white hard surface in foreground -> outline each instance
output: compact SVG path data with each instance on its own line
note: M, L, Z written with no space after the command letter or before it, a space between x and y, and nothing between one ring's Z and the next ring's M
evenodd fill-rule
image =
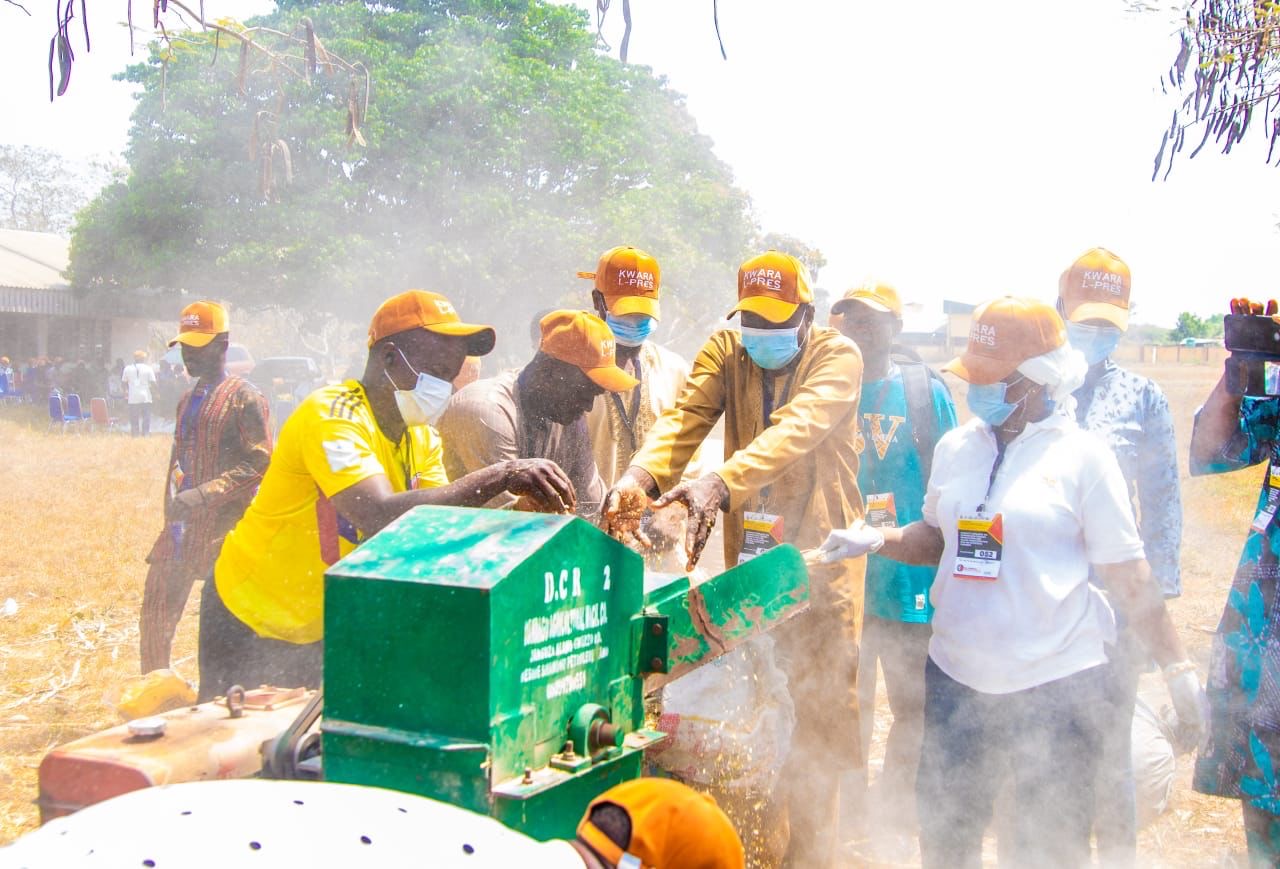
M566 842L541 843L507 828L491 818L424 797L357 785L248 779L177 784L140 790L91 806L75 814L55 820L0 850L0 868L85 867L305 867L311 869L333 866L390 867L537 867L581 869L582 861Z

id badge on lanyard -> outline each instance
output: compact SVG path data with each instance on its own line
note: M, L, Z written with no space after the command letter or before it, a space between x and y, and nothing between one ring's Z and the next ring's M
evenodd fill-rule
M757 511L745 511L743 522L743 543L738 555L737 564L742 564L765 553L783 542L784 529L783 518L780 514L771 513L771 487L767 487L759 494L759 506ZM771 389L764 389L762 397L762 431L770 426L774 409ZM794 370L783 385L782 398L777 407L785 405L789 399L795 375Z
M1256 515L1250 529L1259 533L1265 533L1272 523L1280 506L1280 458L1273 449L1266 481L1266 502Z
M897 527L897 518L894 494L892 492L868 494L865 499L866 507L865 523L870 526L877 527Z
M958 547L953 570L955 578L964 580L995 581L999 575L1003 550L1003 529L1002 514L980 511L960 515L957 524Z
M976 511L969 513L961 513L957 521L957 547L952 576L958 579L993 582L998 579L1003 553L1004 537L1002 512L989 512L986 508L1004 457L1004 450L997 445L997 453L989 475L986 495Z
M783 516L764 512L756 512L746 511L744 515L743 544L738 556L737 564L742 564L769 551L783 542Z

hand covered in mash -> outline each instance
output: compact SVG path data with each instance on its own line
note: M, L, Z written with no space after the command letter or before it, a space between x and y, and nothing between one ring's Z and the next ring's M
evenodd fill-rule
M576 494L572 483L564 472L555 462L544 459L519 459L506 462L504 468L503 484L509 493L520 496L521 509L538 512L561 513L572 513L576 505Z
M729 496L727 485L718 475L711 473L696 480L679 484L653 503L654 510L658 511L676 503L683 503L688 513L685 546L687 559L686 570L692 571L700 557L716 521L719 511L727 507Z
M1264 315L1271 316L1276 315L1280 307L1274 299L1270 300L1265 303L1252 301L1246 297L1230 299L1230 313L1236 315Z
M848 529L837 529L832 531L817 551L822 563L829 563L844 559L854 558L878 551L884 543L884 535L878 528L866 525L864 520L858 519Z
M678 541L683 541L686 533L688 514L682 503L674 503L663 509L652 511L643 525L641 532L647 540L648 549L657 552L664 552L673 548Z
M602 515L602 527L604 531L632 548L647 548L652 544L640 531L641 522L650 503L649 492L656 491L656 485L650 475L638 468L633 467L628 469L606 495Z

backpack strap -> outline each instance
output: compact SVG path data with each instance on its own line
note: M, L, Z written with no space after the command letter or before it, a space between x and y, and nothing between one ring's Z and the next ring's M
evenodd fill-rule
M932 381L936 379L947 390L946 384L913 352L895 345L891 352L892 357L902 373L908 416L911 422L911 430L923 480L928 481L932 470L933 449L939 437L932 393Z

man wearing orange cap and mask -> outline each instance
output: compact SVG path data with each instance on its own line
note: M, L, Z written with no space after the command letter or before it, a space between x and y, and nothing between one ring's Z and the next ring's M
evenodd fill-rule
M598 470L606 486L611 486L624 473L657 417L675 405L689 370L688 362L649 338L659 319L661 274L658 262L646 252L626 245L604 252L594 273L578 272L579 277L593 279L592 303L597 315L607 323L617 342L617 364L639 382L629 393L609 393L598 396L586 418Z
M180 346L185 369L197 381L179 400L164 503L165 525L147 558L149 568L144 589L139 631L141 673L169 667L173 635L194 582L209 577L225 536L240 519L251 500L270 461L271 441L267 404L260 391L243 379L226 373L226 356L229 343L229 319L225 308L216 302L206 300L193 303L182 310L178 335L168 344Z
M283 428L270 465L245 516L228 535L202 599L200 657L202 700L221 694L232 684L318 685L320 679L324 608L323 579L324 570L401 514L418 505L480 506L503 492L526 496L542 509L561 509L573 500L572 486L557 466L541 460L514 460L493 464L450 482L445 472L440 438L431 426L442 411L467 356L482 356L494 349L493 327L464 323L448 299L436 293L412 289L386 300L375 313L369 329L369 353L363 377L318 389L301 403Z
M857 347L833 329L813 326L813 297L807 268L793 256L770 250L743 263L738 276L738 304L729 315L741 314L741 329L715 332L699 353L677 406L662 415L607 499L606 526L622 538L632 533L651 496L655 510L679 501L689 510L687 548L690 562L696 562L720 512L726 512L724 562L731 566L761 554L777 537L806 549L818 547L829 531L863 515L857 480L857 410L863 368ZM796 707L796 727L780 786L789 813L791 833L786 862L798 866L828 866L834 862L840 774L860 764L856 686L859 623L865 559L811 570L811 609L772 632ZM717 471L681 484L681 477L694 451L722 417L725 425L724 462Z
M510 459L537 457L555 462L570 479L577 500L562 507L588 517L599 513L605 489L594 460L585 415L600 394L632 391L639 382L617 366L614 336L600 318L582 311L558 310L540 319L541 340L536 355L524 368L471 384L452 398L441 419L440 430L445 443L445 461L451 477ZM488 504L492 507L512 506L512 498L500 497Z
M1151 572L1167 599L1181 594L1180 565L1182 515L1175 433L1168 403L1157 383L1119 366L1111 359L1128 325L1131 279L1129 266L1108 249L1094 248L1081 255L1061 274L1057 309L1064 319L1069 343L1083 354L1090 368L1082 386L1074 393L1076 421L1108 443L1119 463L1138 518L1138 526ZM1149 661L1130 625L1119 623L1112 658L1124 694L1112 730L1106 737L1096 785L1095 831L1100 862L1109 865L1132 865L1136 858L1137 808L1135 774L1131 738L1139 678Z

